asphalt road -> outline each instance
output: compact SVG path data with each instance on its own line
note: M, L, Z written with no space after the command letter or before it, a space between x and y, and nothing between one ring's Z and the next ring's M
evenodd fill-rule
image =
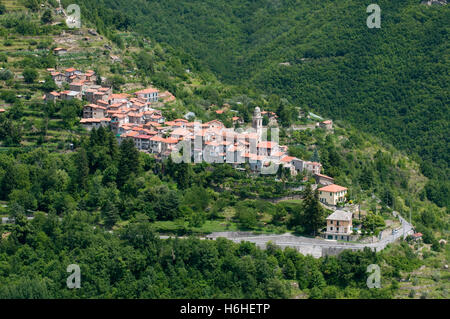
M347 249L356 250L361 250L367 247L375 251L379 251L385 248L389 243L393 243L400 238L404 238L409 234L413 232L413 226L400 216L399 217L402 227L396 229L396 232L392 233L381 240L374 243L355 243L339 242L335 240L330 240L310 238L288 234L276 235L253 235L247 232L229 232L213 233L207 236L207 239L216 239L222 237L233 241L237 243L244 241L255 243L258 247L265 248L268 242L271 242L280 247L292 247L305 254L310 254L316 257L320 257L324 255L331 254L333 255ZM394 212L395 217L398 213Z

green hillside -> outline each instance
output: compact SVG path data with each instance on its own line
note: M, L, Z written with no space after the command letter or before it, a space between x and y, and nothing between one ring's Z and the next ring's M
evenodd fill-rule
M366 8L372 1L347 0L343 1L284 0L280 1L263 0L251 1L185 1L173 0L163 1L123 0L94 2L85 0L80 2L85 16L91 21L95 21L99 29L107 32L108 28L130 29L184 51L198 60L198 64L209 68L221 79L228 83L275 94L300 106L307 106L324 115L344 120L367 132L373 133L398 147L411 153L421 164L421 171L431 179L427 187L427 196L441 206L449 206L449 154L448 149L450 132L448 123L450 119L449 104L449 30L450 12L448 6L426 6L415 0L391 1L377 1L382 10L382 29L368 29L366 25ZM289 62L289 66L279 64Z
M412 1L399 1L394 4L380 3L387 18L381 30L366 30L365 9L358 1L227 1L81 0L83 28L74 30L65 26L62 15L55 14L56 1L32 0L4 1L6 11L0 13L0 109L6 109L0 113L0 217L15 217L15 224L0 224L0 299L25 298L448 298L449 233L447 164L448 94L446 87L448 60L445 19L449 9L423 7ZM275 176L255 175L247 165L238 171L227 164L176 164L170 160L156 161L153 154L138 151L129 139L119 144L115 134L104 128L87 132L79 123L85 101L44 103L42 95L57 89L46 68L64 69L70 67L95 70L115 93L130 93L150 85L172 92L177 99L160 107L167 120L183 117L190 110L203 122L218 118L228 127L236 113L249 123L255 105L279 114L280 144L288 146L289 155L322 162L324 173L348 188L348 204L362 213L354 218L364 241L399 227L401 222L391 214L394 210L411 219L416 231L424 234L421 242L412 238L391 244L383 252L351 251L315 259L288 248L284 250L270 245L264 251L249 243L236 244L224 239L212 241L197 238L216 231L250 231L267 234L290 233L310 237L323 227L329 211L319 204L318 195L308 191L314 179L303 172L294 176L280 169ZM67 265L77 263L82 271L82 289L66 289ZM381 289L367 289L367 265L378 264L382 271ZM333 131L315 127L316 121L297 115L311 112L333 120ZM68 55L58 56L51 51L60 45L68 49ZM190 237L163 240L160 235ZM300 186L305 187L304 198L298 199ZM317 227L310 222L311 216L318 220ZM51 21L42 18L50 10ZM63 1L64 8L73 1Z

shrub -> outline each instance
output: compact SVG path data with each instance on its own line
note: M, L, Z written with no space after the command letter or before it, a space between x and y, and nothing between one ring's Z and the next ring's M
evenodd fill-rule
M4 70L0 70L0 80L2 80L6 81L12 79L14 77L14 73L12 72L8 69L2 69Z

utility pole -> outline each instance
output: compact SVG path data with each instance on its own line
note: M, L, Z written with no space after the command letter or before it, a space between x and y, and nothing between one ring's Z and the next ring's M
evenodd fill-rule
M406 237L406 227L404 223L403 225L403 239L407 238Z

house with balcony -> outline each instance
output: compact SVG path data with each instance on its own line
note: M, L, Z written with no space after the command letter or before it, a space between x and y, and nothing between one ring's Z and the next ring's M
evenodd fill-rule
M144 134L140 134L133 137L136 147L140 150L149 150L150 146L150 140L152 137L152 136Z
M322 164L318 162L304 161L303 164L303 170L304 170L312 174L320 174L322 168Z
M105 107L93 104L88 104L90 105L86 105L83 109L83 118L90 118L101 119L106 117L106 109Z
M348 189L342 186L340 186L335 184L331 184L318 189L319 193L319 199L323 204L330 205L334 206L340 203L345 203L345 198Z
M337 210L327 217L327 226L326 230L323 234L324 239L329 239L349 241L353 239L352 232L352 221L353 213L342 210Z
M147 102L157 102L158 100L158 98L159 90L155 88L151 87L152 88L149 88L135 92L136 97L144 100Z
M50 73L52 78L57 86L62 86L62 85L66 80L66 79L65 75L57 71L55 71Z

